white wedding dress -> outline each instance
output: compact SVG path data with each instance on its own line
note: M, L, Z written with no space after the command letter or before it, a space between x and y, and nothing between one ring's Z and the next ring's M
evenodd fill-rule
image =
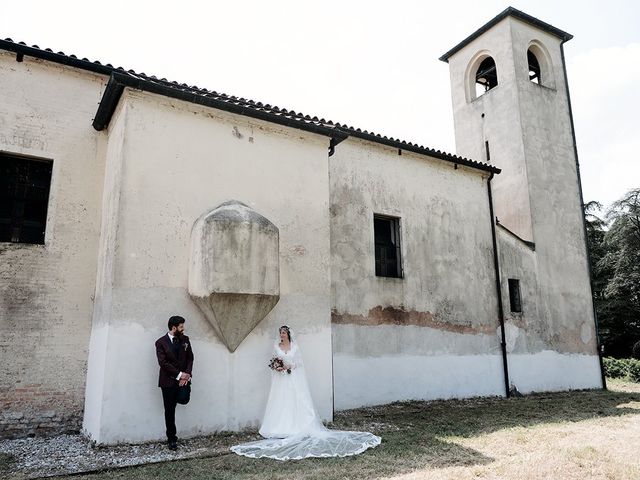
M267 439L232 446L231 450L237 454L253 458L265 457L280 460L294 460L312 457L341 457L355 455L380 444L382 438L367 432L343 431L329 430L321 422L315 410L310 393L299 347L292 337L290 350L286 352L280 349L278 340L274 346L273 355L282 359L286 365L291 367L291 373L273 371L272 382L263 420L259 433Z

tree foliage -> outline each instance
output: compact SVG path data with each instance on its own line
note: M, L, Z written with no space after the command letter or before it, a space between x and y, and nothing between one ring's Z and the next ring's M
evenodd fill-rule
M584 207L587 231L587 238L591 257L593 290L602 341L607 356L628 357L638 350L633 348L636 343L640 342L640 189L632 189L607 209L604 221L595 214L603 207L596 202L588 202Z

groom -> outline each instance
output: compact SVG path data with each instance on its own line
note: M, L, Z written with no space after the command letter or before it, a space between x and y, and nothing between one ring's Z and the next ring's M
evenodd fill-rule
M186 385L191 381L191 374L194 357L189 339L184 333L185 318L178 316L171 316L168 322L169 332L155 342L156 354L160 368L158 385L162 390L168 449L177 450L177 441L175 419L175 413L178 397L178 387Z

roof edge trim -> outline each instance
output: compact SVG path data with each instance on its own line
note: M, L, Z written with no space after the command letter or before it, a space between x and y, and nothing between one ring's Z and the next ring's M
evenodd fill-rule
M522 243L531 250L535 252L535 243L524 239L512 231L500 222L498 218L497 217L495 222L497 226L501 227L504 231Z
M448 59L454 54L472 41L480 36L505 18L511 16L522 21L545 31L560 38L563 44L574 37L570 34L551 25L510 6L503 11L451 49L441 56L438 60L448 63Z
M363 139L373 143L385 145L487 172L500 173L500 169L491 165L406 141L384 136L354 127L321 119L252 101L169 81L111 65L78 57L34 46L29 46L22 42L15 42L10 39L0 39L0 49L107 76L109 80L101 99L92 125L98 132L107 128L122 95L126 87L181 100L281 125L322 135L333 139L334 146L343 140L351 136Z
M366 132L349 131L349 136L392 147L402 150L446 161L455 165L459 165L496 174L501 173L501 169L492 165L482 163L462 157L453 155L412 144L409 144L389 138L380 138L375 135L370 134Z
M212 97L208 97L159 83L127 73L112 72L108 83L99 105L93 125L96 130L100 131L107 127L116 108L120 97L125 87L156 94L180 100L266 121L297 129L311 132L332 138L341 139L348 138L348 134L334 127L329 127L287 117L274 115L270 113L248 108L238 104L222 101Z

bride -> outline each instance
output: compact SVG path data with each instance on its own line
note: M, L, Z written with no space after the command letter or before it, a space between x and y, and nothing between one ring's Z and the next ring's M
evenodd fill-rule
M358 454L381 443L380 437L367 432L342 431L330 430L324 427L315 410L310 394L300 350L289 327L285 325L279 328L279 339L275 341L271 366L273 370L271 386L262 424L259 433L266 439L233 446L231 450L238 454L253 458L265 457L280 460L291 460L312 457L341 457Z

